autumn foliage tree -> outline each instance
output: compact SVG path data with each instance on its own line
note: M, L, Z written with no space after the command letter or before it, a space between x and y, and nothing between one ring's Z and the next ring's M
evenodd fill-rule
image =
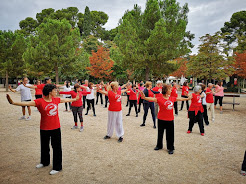
M244 78L246 78L246 51L242 52L244 53L235 53L235 62L233 66L234 66L235 70L235 74L236 74L241 77Z
M187 65L188 61L186 59L182 58L177 58L176 61L177 61L178 69L169 75L177 77L179 77L179 78L183 76L183 77L187 76Z
M110 54L108 49L101 46L98 46L97 52L93 51L92 52L92 56L89 58L91 66L86 68L90 73L90 75L96 78L104 79L108 79L111 77L111 73L113 72L112 68L114 64L113 60L110 59Z

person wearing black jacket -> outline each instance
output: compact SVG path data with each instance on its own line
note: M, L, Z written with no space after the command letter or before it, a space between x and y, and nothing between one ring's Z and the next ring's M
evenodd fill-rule
M150 102L145 100L143 100L144 108L143 123L139 126L145 126L145 123L147 116L149 108L151 109L151 112L154 126L152 127L155 128L156 128L156 124L155 119L156 119L155 114L154 102ZM151 89L152 87L152 82L148 81L147 81L145 85L146 88L145 88L143 92L145 95L145 97L154 97L154 94L157 94L161 92L152 91Z

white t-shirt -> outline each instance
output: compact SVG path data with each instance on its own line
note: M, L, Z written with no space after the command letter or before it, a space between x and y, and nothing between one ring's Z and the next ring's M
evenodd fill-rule
M14 90L19 91L20 91L21 95L21 101L23 101L32 100L30 88L25 87L22 83L21 85L20 85ZM26 86L32 86L30 84L26 84Z
M202 105L206 105L206 93L204 92L201 93L205 95L204 96L202 99Z
M86 95L86 99L90 99L89 100L96 98L94 96L94 88L90 89L88 86L86 89L87 92L91 92L91 93Z
M73 86L69 86L68 88L65 86L63 86L63 88L64 92L68 92L72 90ZM71 95L63 95L64 98L69 97L71 97Z

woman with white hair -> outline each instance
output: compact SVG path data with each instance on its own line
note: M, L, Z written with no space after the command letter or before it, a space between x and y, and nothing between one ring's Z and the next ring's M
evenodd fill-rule
M118 90L119 87L118 82L111 82L109 86L107 91L103 91L98 88L97 91L98 92L107 95L109 100L108 115L108 116L107 135L103 138L105 139L109 139L111 138L113 134L114 128L115 127L116 134L119 139L118 138L118 142L122 142L123 141L123 137L122 137L124 134L122 118L122 107L121 102L122 96L121 98L121 93L125 92L127 90L121 90L123 91Z
M204 131L203 118L203 114L204 110L202 104L202 98L205 96L201 95L200 96L201 90L201 86L195 86L193 90L194 90L194 94L193 92L190 96L191 100L191 104L188 111L188 116L190 120L189 121L189 127L187 133L189 134L191 133L195 122L198 122L199 127L201 135L204 136Z

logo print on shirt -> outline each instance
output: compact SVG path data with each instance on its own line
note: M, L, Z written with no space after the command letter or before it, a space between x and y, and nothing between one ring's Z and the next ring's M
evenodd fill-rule
M121 102L121 97L122 99L121 95L117 95L119 94L115 95L116 100L117 98L116 102Z
M57 110L58 108L56 104L49 104L45 107L45 111L46 111L48 116L53 116L57 115Z
M201 97L199 96L197 96L198 103L203 103L201 101Z
M171 101L167 101L163 104L168 107L165 109L169 110L172 110L173 108L173 102Z

